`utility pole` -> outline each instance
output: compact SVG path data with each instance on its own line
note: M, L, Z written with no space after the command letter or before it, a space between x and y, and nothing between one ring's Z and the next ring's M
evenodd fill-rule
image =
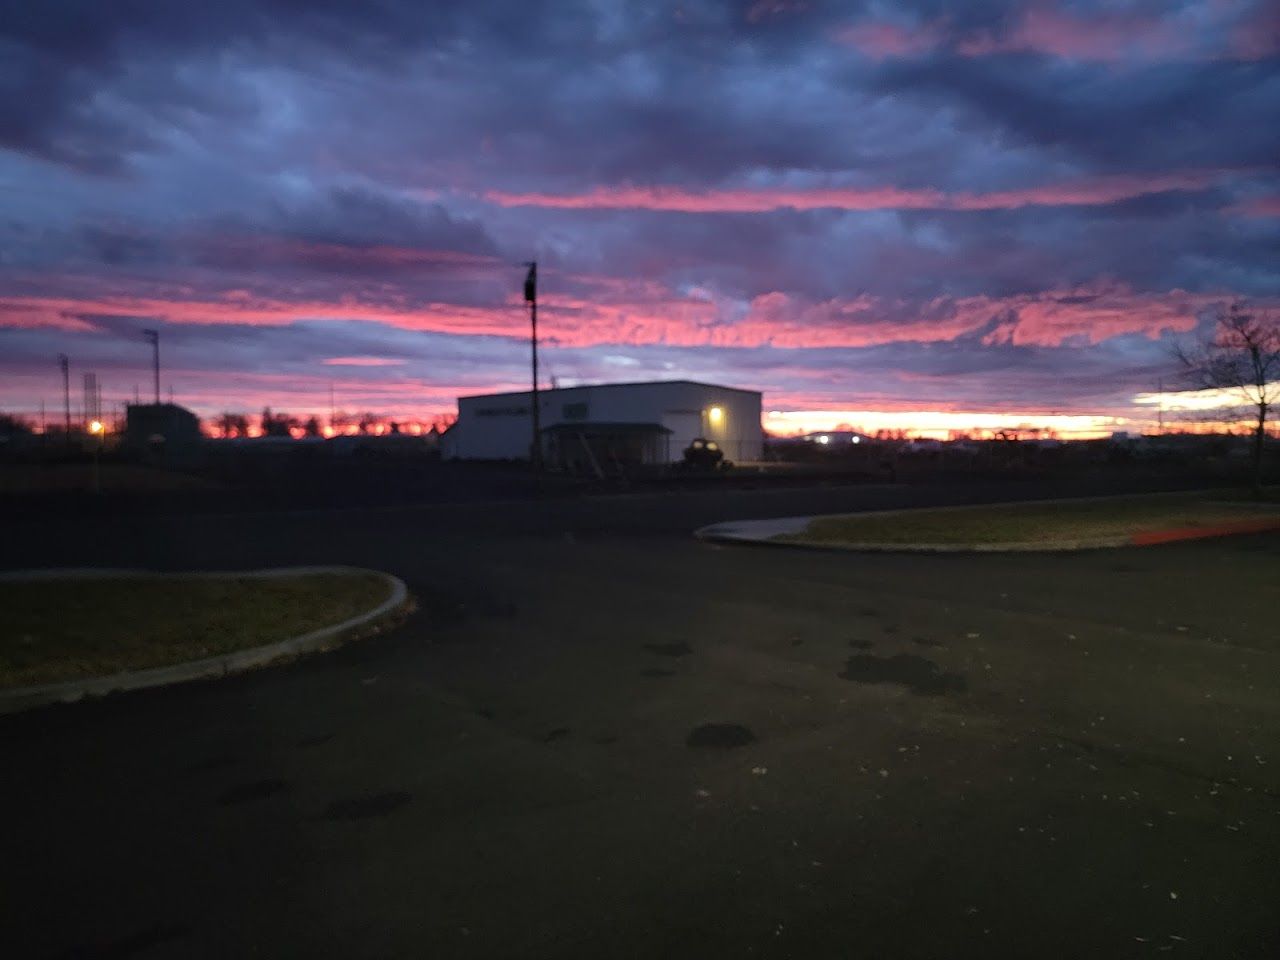
M83 425L87 431L90 422L97 419L94 404L97 390L96 385L96 375L92 372L84 372L83 377L83 410L85 421Z
M60 353L58 358L63 380L64 392L64 440L69 443L71 427L71 414L69 394L69 359L66 354Z
M1158 434L1164 436L1164 404L1163 383L1162 378L1158 378L1157 393L1158 391Z
M531 330L532 404L532 437L531 458L533 470L537 474L541 474L542 458L540 427L540 405L539 396L537 318L537 265L535 260L527 263L528 269L524 287L524 296L530 307Z
M160 365L159 342L159 332L155 329L144 329L143 334L153 347L154 404L159 406L161 402L160 385Z

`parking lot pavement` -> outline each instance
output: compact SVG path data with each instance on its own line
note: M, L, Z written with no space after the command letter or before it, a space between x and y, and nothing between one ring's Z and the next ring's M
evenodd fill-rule
M1137 550L1055 556L928 557L836 555L720 547L677 538L592 534L431 537L402 524L341 528L336 545L319 530L228 530L208 551L223 564L251 545L268 562L335 560L381 566L407 579L422 608L403 629L326 657L248 676L6 718L0 730L11 788L0 803L9 831L1 864L5 936L33 956L864 956L1274 956L1280 948L1280 877L1273 867L1280 849L1280 537L1269 535ZM185 541L175 535L121 548L175 564Z

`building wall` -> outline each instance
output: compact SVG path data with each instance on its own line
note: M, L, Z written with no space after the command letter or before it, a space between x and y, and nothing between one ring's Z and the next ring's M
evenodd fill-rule
M670 460L679 460L684 449L696 435L713 439L722 446L728 459L735 461L759 460L762 452L761 393L717 386L680 381L636 384L572 387L540 392L540 424L543 428L563 423L583 422L658 423L672 430L669 445ZM460 398L457 424L446 435L441 449L446 457L464 459L528 459L531 440L531 393L523 392Z

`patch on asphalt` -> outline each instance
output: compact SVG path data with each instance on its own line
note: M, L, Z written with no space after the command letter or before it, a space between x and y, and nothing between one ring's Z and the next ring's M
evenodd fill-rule
M645 649L652 653L664 656L675 657L681 657L690 654L692 651L691 647L685 642L674 642L670 643L648 643L644 644Z
M156 946L189 936L193 930L188 924L173 924L157 924L146 930L109 942L77 946L56 955L63 960L120 960L135 956Z
M900 654L888 657L880 657L869 654L859 654L849 658L845 670L838 675L842 678L862 683L891 683L907 687L912 693L926 695L940 695L964 691L968 688L965 679L960 675L944 671L934 662L916 655Z
M218 799L219 805L226 806L239 804L271 797L289 791L289 782L277 779L264 779L235 785L224 792Z
M305 738L298 741L298 746L304 748L316 747L332 741L336 735L332 733L319 735Z
M849 641L849 646L856 649L866 650L870 649L874 646L874 642L869 640L853 639Z
M676 676L676 672L671 670L656 668L652 668L641 671L642 676L653 678L662 678Z
M912 636L912 642L920 646L936 648L943 646L940 642L932 639L920 636Z
M555 728L546 734L543 738L543 743L549 743L567 737L570 733L570 728Z
M756 741L755 735L747 728L739 724L723 723L709 723L697 727L687 736L686 745L696 748L708 748L729 749L744 746Z
M402 791L391 791L329 802L324 815L328 820L359 820L386 816L411 802L412 794Z
M231 766L237 762L237 758L229 754L222 754L207 758L186 768L185 773L195 773L213 771Z

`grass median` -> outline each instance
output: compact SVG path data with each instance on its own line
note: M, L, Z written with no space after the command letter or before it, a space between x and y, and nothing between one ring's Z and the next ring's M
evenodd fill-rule
M919 510L817 517L802 532L775 536L776 541L803 544L837 546L844 544L944 546L1034 544L1049 548L1087 541L1133 538L1173 530L1189 531L1238 526L1244 529L1261 521L1280 521L1280 508L1275 504L1242 498L1231 502L1234 492L1197 493Z
M388 581L374 574L336 573L262 578L249 577L185 578L166 576L100 579L64 579L0 582L0 689L108 675L204 658L279 641L342 622L376 607L390 596Z

